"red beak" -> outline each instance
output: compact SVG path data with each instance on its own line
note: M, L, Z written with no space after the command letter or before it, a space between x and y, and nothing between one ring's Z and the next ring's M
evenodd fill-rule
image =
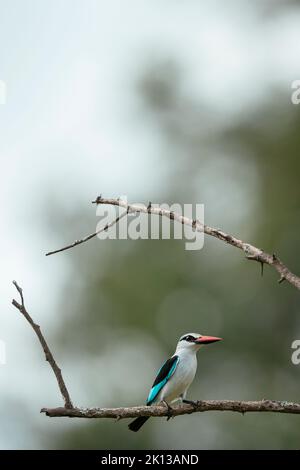
M198 338L195 341L196 344L207 344L215 342L222 340L222 338L210 336L202 336Z

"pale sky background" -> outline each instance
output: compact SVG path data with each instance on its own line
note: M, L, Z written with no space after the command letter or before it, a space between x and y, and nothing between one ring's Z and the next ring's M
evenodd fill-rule
M21 394L28 407L26 411L37 428L45 418L37 412L46 403L56 405L59 397L51 370L43 367L40 347L36 342L32 332L19 313L9 305L15 292L10 282L15 279L23 286L29 311L49 334L59 327L61 313L55 310L63 279L67 274L68 265L62 257L44 258L45 252L60 245L63 238L60 233L42 233L36 220L38 201L43 202L44 188L55 189L57 202L63 207L84 206L93 213L88 203L100 192L108 196L127 194L129 199L144 197L146 201L168 173L161 156L159 136L138 120L134 83L145 64L156 58L175 57L185 69L185 85L191 95L198 97L219 116L220 125L247 118L247 112L260 102L264 102L275 87L281 88L289 102L292 81L300 78L299 62L300 50L300 12L295 10L280 15L273 12L272 5L280 2L221 1L130 0L126 1L78 0L0 0L0 78L7 84L7 100L5 105L0 105L1 213L0 338L6 343L7 364L0 366L1 386L0 415L0 448L29 447L33 444L25 422L18 419L18 411L13 409L13 400ZM32 387L30 379L37 368L41 383L47 383L46 393L41 396L39 387ZM77 393L78 402L87 405L83 389ZM81 381L69 372L68 382L73 381L73 388ZM92 169L100 162L103 169L100 174ZM71 242L74 238L71 232L63 235Z

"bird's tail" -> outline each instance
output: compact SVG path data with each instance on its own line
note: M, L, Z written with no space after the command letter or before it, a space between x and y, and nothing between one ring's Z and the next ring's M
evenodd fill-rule
M131 422L128 426L131 431L136 432L144 425L149 418L150 417L146 417L142 416L135 419L135 420Z

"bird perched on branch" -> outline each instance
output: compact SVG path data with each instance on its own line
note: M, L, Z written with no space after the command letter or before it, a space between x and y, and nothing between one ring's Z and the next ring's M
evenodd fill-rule
M182 336L179 340L174 355L165 362L159 371L150 391L146 402L148 406L162 402L167 406L170 418L172 414L172 409L169 404L175 401L180 400L185 403L197 405L197 402L186 400L187 391L194 379L197 368L197 359L196 355L199 349L203 346L221 340L221 338L201 335L197 333L189 333ZM128 426L130 430L137 432L150 417L141 416L132 421Z

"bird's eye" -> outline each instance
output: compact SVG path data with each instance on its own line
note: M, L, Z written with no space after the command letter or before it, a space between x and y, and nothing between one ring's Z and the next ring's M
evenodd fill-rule
M189 335L185 338L186 340L186 341L190 342L194 341L194 337L190 335Z
M194 342L195 340L195 339L192 335L188 335L183 337L182 337L180 341Z

